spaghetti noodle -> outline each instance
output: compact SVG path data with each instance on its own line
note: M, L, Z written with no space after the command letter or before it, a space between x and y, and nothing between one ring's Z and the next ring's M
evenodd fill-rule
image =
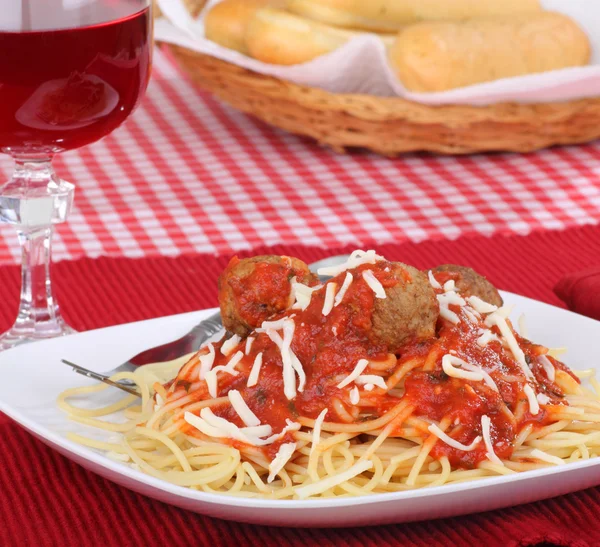
M592 370L575 375L546 348L521 337L512 327L506 307L487 303L462 282L460 269L447 268L425 274L402 264L388 262L372 252L356 252L324 287L306 278L308 290L301 290L294 275L288 277L290 296L269 319L260 318L248 337L236 336L203 347L195 355L113 376L114 381L127 378L137 384L142 397L127 396L115 404L93 410L79 408L70 399L92 396L106 385L69 389L59 396L58 404L76 422L116 433L111 443L75 435L71 438L155 477L192 489L251 497L283 499L364 495L434 486L530 470L595 457L600 449L600 400ZM276 290L281 294L281 268L291 268L285 261L253 262L249 283L234 282L244 290L244 325L252 325L250 287L259 286L255 304L268 293L270 280L278 279ZM236 269L235 259L220 280L221 290ZM591 388L582 386L580 380L589 380Z

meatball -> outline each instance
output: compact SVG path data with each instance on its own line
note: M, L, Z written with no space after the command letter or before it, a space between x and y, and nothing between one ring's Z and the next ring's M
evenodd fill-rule
M450 264L445 264L437 267L431 270L436 279L442 284L446 281L451 279L454 280L458 291L463 294L467 295L476 296L488 303L495 305L499 307L503 305L503 300L498 291L488 280L469 267Z
M396 281L395 285L386 288L386 299L375 299L370 338L373 342L386 344L391 352L396 352L400 347L413 340L434 337L439 311L439 307L435 292L431 286L427 276L416 268L400 263L389 263L393 275Z
M258 327L268 318L290 307L291 281L295 276L299 282L312 286L318 283L318 278L310 272L308 266L299 259L284 256L264 255L240 260L235 256L219 278L218 284L220 305L223 324L227 330L243 337L248 335L250 331Z

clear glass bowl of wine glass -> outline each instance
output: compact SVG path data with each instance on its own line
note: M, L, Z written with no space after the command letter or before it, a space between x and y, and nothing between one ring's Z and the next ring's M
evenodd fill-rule
M15 165L12 178L0 187L0 221L15 226L22 253L22 281L19 310L14 326L0 337L0 349L6 349L23 342L69 334L73 331L62 318L52 288L50 273L52 235L55 226L66 221L73 203L74 185L59 178L51 166L54 155L90 144L109 134L125 121L139 103L147 87L151 66L152 44L151 0L0 0L0 152L12 156Z

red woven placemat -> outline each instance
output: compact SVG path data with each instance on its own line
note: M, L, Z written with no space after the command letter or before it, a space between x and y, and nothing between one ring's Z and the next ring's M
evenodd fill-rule
M600 545L600 531L595 520L600 510L600 488L514 508L465 517L394 526L354 529L319 530L267 528L210 519L142 497L88 472L54 452L2 416L0 420L0 485L1 545L193 545L198 546L237 545L286 546L290 545L353 546L533 545L543 541L578 547ZM80 330L213 306L216 302L215 280L229 257L187 256L177 258L117 259L85 259L55 265L57 291L67 319ZM425 267L450 261L472 265L500 287L552 303L558 303L551 290L556 280L569 271L586 268L600 262L600 227L585 227L562 232L538 233L525 237L464 238L457 241L382 246L378 249L389 258ZM8 327L16 308L19 276L16 267L0 267L0 328ZM345 249L326 251L321 249L278 247L277 253L295 255L310 261Z

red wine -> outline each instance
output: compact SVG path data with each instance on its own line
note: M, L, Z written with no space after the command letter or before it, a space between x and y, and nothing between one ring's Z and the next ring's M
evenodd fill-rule
M23 0L13 13L0 12L0 151L14 154L49 153L77 148L96 141L110 133L126 119L139 102L148 83L151 54L151 14L146 0Z

